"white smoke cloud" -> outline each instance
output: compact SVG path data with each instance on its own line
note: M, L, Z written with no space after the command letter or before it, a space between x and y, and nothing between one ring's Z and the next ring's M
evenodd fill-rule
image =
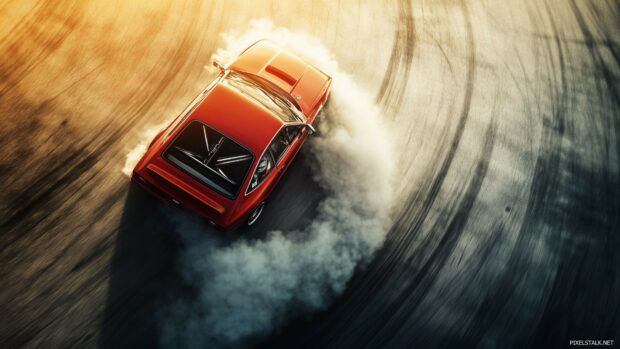
M146 151L150 143L160 130L161 130L165 127L165 123L163 124L155 125L147 127L141 133L138 138L139 142L135 147L130 150L126 156L125 163L121 171L130 178L135 166Z
M374 103L371 95L354 83L353 79L340 69L328 50L316 39L308 35L275 27L269 21L253 21L248 32L223 34L224 48L217 51L214 57L225 63L235 58L240 52L258 39L269 38L325 71L333 77L332 95L324 113L319 135L306 145L311 153L314 180L323 188L326 194L318 206L317 214L309 225L298 231L274 231L267 233L265 238L257 240L240 239L229 244L213 233L201 231L208 228L175 215L177 226L187 246L181 253L179 264L183 278L198 291L195 299L174 301L163 312L162 345L169 347L223 347L247 345L249 340L266 335L302 311L311 311L325 308L345 287L357 266L368 261L383 242L386 234L393 193L392 184L395 157L391 151L390 137L379 108Z

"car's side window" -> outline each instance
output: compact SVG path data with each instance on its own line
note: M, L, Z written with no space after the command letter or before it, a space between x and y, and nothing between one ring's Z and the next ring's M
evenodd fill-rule
M287 150L293 142L295 138L299 136L301 130L301 126L297 125L284 127L280 132L275 138L269 148L271 154L276 163L279 163L281 159Z

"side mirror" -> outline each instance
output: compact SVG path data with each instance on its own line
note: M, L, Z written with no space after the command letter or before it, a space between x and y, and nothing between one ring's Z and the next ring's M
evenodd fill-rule
M212 63L214 67L218 68L221 71L227 70L226 69L219 61L215 60Z
M304 124L304 128L305 126L309 131L310 135L312 135L318 132L316 130L311 124Z

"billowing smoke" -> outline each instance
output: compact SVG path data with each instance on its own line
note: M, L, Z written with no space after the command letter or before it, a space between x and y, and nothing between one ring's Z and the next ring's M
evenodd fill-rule
M126 175L130 177L132 173L135 166L146 151L150 143L160 130L161 130L167 125L163 124L156 125L150 126L143 130L139 136L138 135L139 144L134 147L126 156L125 163L121 171Z
M267 21L254 21L246 33L228 33L223 36L225 47L217 51L214 57L225 63L235 58L240 52L258 39L269 38L324 70L333 77L332 94L322 117L320 133L306 145L311 154L313 178L325 193L311 222L300 230L268 232L265 238L256 240L240 239L230 243L210 232L204 233L206 227L176 214L173 218L186 244L179 261L182 277L197 291L193 298L172 301L162 313L162 345L169 347L218 347L243 346L251 340L268 334L301 312L323 309L343 290L357 266L369 260L384 241L392 199L392 178L395 158L390 148L390 139L379 108L373 104L374 97L354 83L352 78L340 69L328 50L316 39L308 35L277 28Z

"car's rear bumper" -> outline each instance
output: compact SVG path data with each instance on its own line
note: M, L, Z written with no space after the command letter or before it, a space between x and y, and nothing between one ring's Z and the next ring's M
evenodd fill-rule
M218 221L218 218L214 216L205 210L202 210L192 207L181 198L176 197L162 188L158 186L146 177L134 171L131 177L131 181L149 193L179 210L190 212L197 213L206 220L209 224L222 231L225 232L232 230L240 225L236 222L232 224L225 225Z

